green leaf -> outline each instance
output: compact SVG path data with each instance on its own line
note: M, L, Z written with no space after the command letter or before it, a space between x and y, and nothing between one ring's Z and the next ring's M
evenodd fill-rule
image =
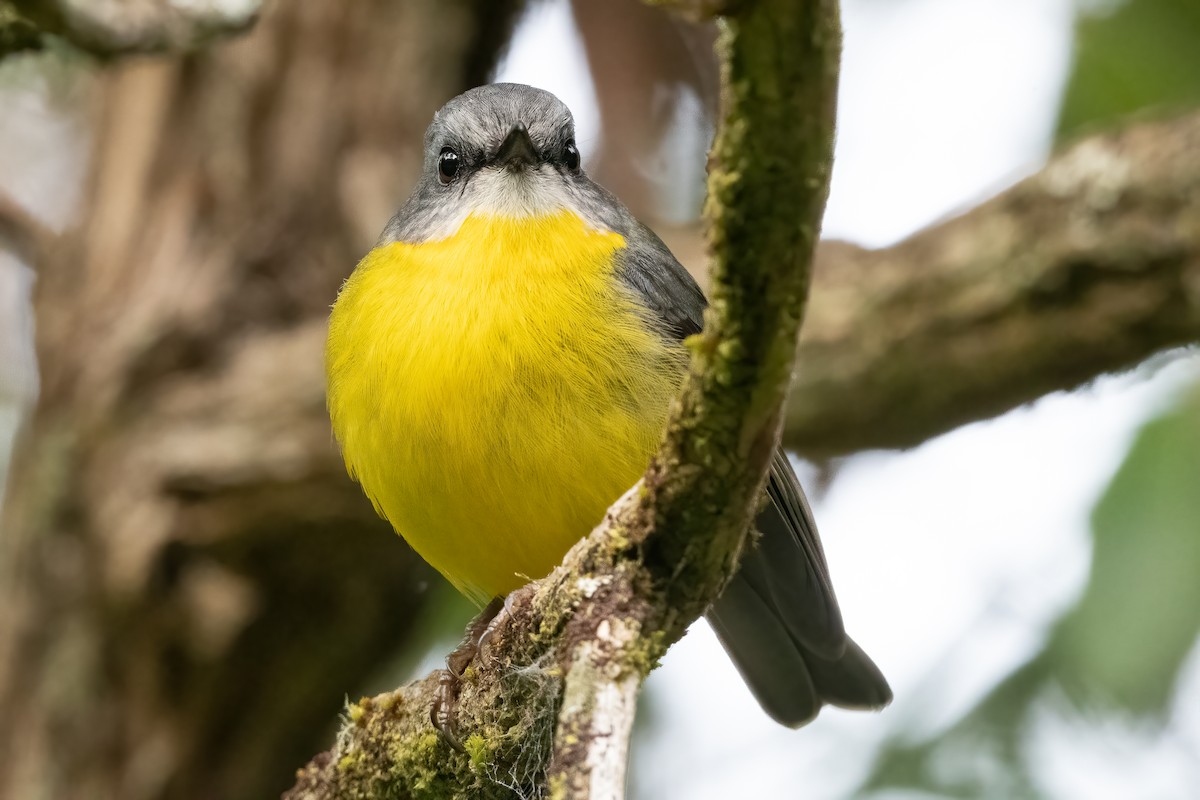
M1057 134L1060 139L1073 136L1088 128L1110 125L1121 118L1138 112L1167 113L1200 105L1200 3L1195 0L1127 0L1115 9L1080 12L1077 27L1074 65L1061 107Z

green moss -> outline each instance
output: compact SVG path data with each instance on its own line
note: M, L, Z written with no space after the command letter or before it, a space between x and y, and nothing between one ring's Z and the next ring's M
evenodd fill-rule
M668 638L666 632L661 630L656 630L647 635L640 636L636 646L626 657L626 663L639 674L644 677L659 666L660 660L665 653L671 642Z
M462 743L470 760L472 768L477 770L485 766L489 763L492 753L485 738L479 734L472 734Z
M382 739L388 743L383 753L374 754L369 771L359 773L368 780L359 783L384 789L378 796L407 796L435 799L453 797L474 786L474 779L467 770L462 769L464 758L450 749L431 728L397 736L389 733L386 724L377 721L366 739L368 743Z

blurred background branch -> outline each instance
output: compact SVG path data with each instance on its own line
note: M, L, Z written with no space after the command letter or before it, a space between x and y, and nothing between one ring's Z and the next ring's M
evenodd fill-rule
M1119 132L1094 134L1060 151L1042 170L975 209L925 230L892 247L874 250L828 241L819 251L811 312L804 326L785 426L785 444L810 458L826 458L865 449L910 447L966 423L994 416L1053 391L1072 389L1103 374L1130 368L1164 349L1200 341L1200 114L1133 125Z
M46 35L57 37L84 51L101 56L108 56L190 50L204 45L217 38L246 30L255 22L260 10L260 0L205 0L183 3L166 0L0 0L0 58L9 53L42 48Z

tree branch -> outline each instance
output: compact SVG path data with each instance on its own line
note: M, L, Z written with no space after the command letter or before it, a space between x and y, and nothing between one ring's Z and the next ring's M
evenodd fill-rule
M0 0L0 57L11 53L40 47L41 34L47 33L61 37L81 49L100 56L191 50L221 36L243 31L254 23L260 11L260 0L202 0L183 3L170 0Z
M506 785L534 795L547 785L553 797L618 798L623 795L624 763L636 689L661 655L715 599L736 564L776 443L815 242L828 187L840 36L837 4L828 0L762 0L725 21L721 36L723 117L711 159L708 216L714 271L712 305L664 442L642 481L613 506L602 525L570 551L556 572L510 597L510 612L497 627L481 664L469 673L457 710L467 753L457 754L437 738L427 720L434 682L429 678L355 707L335 749L303 770L289 798L500 796Z
M810 457L827 457L870 448L905 448L969 422L992 416L1053 391L1075 388L1099 375L1128 368L1165 349L1200 340L1200 113L1171 121L1147 123L1085 139L1055 155L1041 171L979 207L883 250L867 250L840 243L824 243L818 254L812 308L802 335L785 427L785 443Z

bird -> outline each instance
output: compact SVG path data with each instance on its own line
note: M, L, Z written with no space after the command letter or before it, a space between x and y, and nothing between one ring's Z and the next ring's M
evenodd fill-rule
M498 83L475 87L451 99L436 113L425 134L423 164L415 188L344 283L331 310L326 347L327 406L346 467L379 512L418 554L481 608L553 570L571 546L592 531L610 505L639 480L663 435L669 407L688 366L687 338L702 331L706 296L661 240L583 170L571 112L553 93L524 84ZM847 636L810 506L785 453L777 448L770 466L764 507L754 522L761 536L705 616L750 690L769 717L791 728L811 722L824 705L877 710L892 700L889 685L874 662Z

